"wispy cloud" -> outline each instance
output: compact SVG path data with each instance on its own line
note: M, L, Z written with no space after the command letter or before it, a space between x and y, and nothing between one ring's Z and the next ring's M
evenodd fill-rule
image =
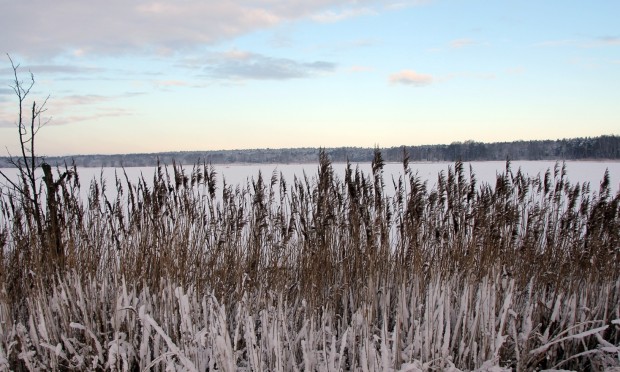
M0 103L0 128L4 128L15 127L15 122L16 115L10 115L8 111L5 111L1 101Z
M279 58L266 56L261 54L235 50L211 55L207 60L204 69L205 73L208 77L216 79L235 80L283 80L308 77L333 71L336 66L334 63L323 61L303 62L285 58Z
M416 72L412 70L403 70L399 72L391 75L390 74L389 81L394 84L401 84L414 86L419 87L429 85L433 83L434 79L431 75L423 74Z
M0 99L0 128L16 128L16 124L18 121L18 111L16 103L9 101L11 100L6 100ZM46 118L42 118L42 121L46 120Z
M109 117L129 116L134 114L131 110L121 107L118 101L122 99L133 97L142 93L129 92L123 94L106 96L90 94L84 95L75 94L55 97L51 96L46 104L47 110L41 120L44 122L49 120L48 125L63 125ZM4 101L0 101L0 127L14 127L17 117L17 113L15 103Z
M188 82L179 80L157 80L153 82L155 86L160 87L180 87L187 86L191 85Z
M461 48L474 45L478 43L477 42L471 39L466 38L462 38L460 39L456 39L451 41L450 43L450 47L458 49Z
M396 1L388 3L386 6L387 9L395 10L399 10L405 8L416 6L425 5L429 4L433 2L433 0L405 0L403 1Z
M120 107L118 101L122 99L132 97L140 93L125 93L127 94L111 95L110 96L89 94L87 95L69 95L56 98L52 97L49 102L50 108L48 112L53 118L49 125L63 125L76 123L104 118L126 116L133 115L133 111Z
M0 88L0 102L7 100L8 100L8 97L14 94L14 91L12 89L8 88Z
M535 47L567 47L590 48L602 47L611 46L616 46L620 45L620 37L616 36L601 36L601 37L586 39L569 39L549 40L541 42L534 44Z
M183 80L177 80L171 79L173 80L154 80L150 81L150 84L157 89L161 91L170 92L175 90L175 88L203 88L209 85L202 80L191 81Z
M87 95L71 95L60 97L54 100L55 105L71 107L71 106L82 105L90 105L97 104L109 101L114 98L112 97L99 95L89 94Z
M57 125L64 125L78 123L88 121L99 120L107 118L116 117L122 117L131 116L135 114L131 111L126 109L116 108L107 108L103 109L100 109L95 112L91 114L64 115L54 118L52 124Z
M310 47L313 53L333 56L336 55L343 55L353 50L359 50L365 48L375 47L384 44L382 40L370 38L360 38L362 39L338 40L331 40L327 42L316 44Z
M25 70L31 72L36 76L41 74L48 76L53 74L72 75L89 74L106 71L103 68L70 65L39 65L35 64L33 65L29 65L19 66L19 71L23 73ZM0 75L13 74L12 68L2 67L4 68L0 68Z
M578 43L582 42L582 41L574 39L561 39L557 40L549 40L536 43L534 46L539 47L558 47L574 45L578 45Z
M472 47L487 46L491 45L487 42L468 38L458 38L450 41L446 44L428 49L428 51L433 52L443 52L447 50L451 50L462 49Z
M509 75L522 75L526 71L522 66L518 66L518 67L509 68L505 70L505 73Z
M349 8L341 10L336 11L332 10L328 10L312 16L311 18L315 21L325 23L332 23L355 17L372 15L376 15L377 11L373 9L365 7L360 8Z
M616 36L605 36L599 38L600 43L604 44L605 45L620 45L620 37Z

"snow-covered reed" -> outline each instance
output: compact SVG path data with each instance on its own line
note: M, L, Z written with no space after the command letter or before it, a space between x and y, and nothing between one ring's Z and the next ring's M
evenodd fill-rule
M7 312L6 303L0 315L0 371L16 366L32 370L167 370L328 371L351 370L369 371L466 370L499 370L499 365L528 371L532 366L559 367L586 357L589 368L598 369L618 364L618 328L620 321L617 317L620 289L620 282L600 284L596 289L586 285L568 290L532 292L530 285L520 289L513 279L507 282L499 274L474 282L458 276L447 279L437 278L421 286L424 280L413 276L410 283L391 289L381 287L371 298L348 310L344 317L331 307L309 308L305 302L289 303L282 294L245 292L235 304L221 304L213 294L198 294L192 287L184 288L163 280L159 288L137 287L124 282L83 280L73 272L52 287L28 299L26 307L28 318L23 322L15 322Z
M261 174L244 185L224 185L218 192L214 170L205 164L188 171L177 166L158 169L151 183L142 178L136 185L121 174L115 181L116 200L105 198L106 181L92 182L87 202L81 202L78 171L58 187L58 208L45 210L46 215L56 212L57 230L47 226L42 237L31 229L33 215L19 195L4 189L0 204L4 224L0 226L1 278L0 297L0 370L252 370L303 371L318 370L401 371L461 370L602 369L620 364L620 195L610 196L608 175L594 194L587 185L570 185L560 164L540 178L531 178L507 168L494 185L477 185L474 174L465 175L461 162L438 176L437 187L429 191L404 162L404 177L393 181L396 195L385 196L381 154L377 151L370 175L348 168L343 181L334 176L329 160L322 153L316 177L297 179L290 185L276 173L266 182ZM62 257L47 255L56 233L61 237Z

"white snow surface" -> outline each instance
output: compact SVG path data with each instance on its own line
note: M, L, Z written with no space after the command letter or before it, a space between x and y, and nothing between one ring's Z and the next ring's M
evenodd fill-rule
M317 177L318 171L318 164L233 164L231 165L214 165L217 176L218 195L220 195L224 179L227 185L240 185L257 178L260 171L266 184L268 183L274 171L278 176L282 175L290 185L295 177L303 179L305 173L309 180ZM611 191L614 196L620 189L620 161L566 161L567 178L572 184L590 182L591 192L597 192L606 170L609 170ZM84 198L88 192L88 186L91 180L105 180L108 184L107 196L111 198L115 196L114 177L116 173L123 181L124 177L122 168L108 167L104 168L78 168ZM494 187L497 175L505 172L506 161L482 161L478 162L464 162L465 177L469 177L470 166L474 173L479 186L486 183ZM429 189L436 185L438 174L443 171L446 175L449 168L454 168L454 162L410 162L410 170L419 177L422 181L426 181ZM547 170L551 170L552 177L555 164L562 166L563 162L549 161L511 161L511 171L516 174L519 169L526 175L533 177L538 175L542 178ZM404 174L402 163L386 163L384 169L385 192L390 196L394 191L392 179L397 181L399 176ZM151 167L128 167L124 169L130 181L136 182L143 175L149 185L157 167ZM346 163L333 163L334 174L343 181L346 169ZM371 175L371 163L351 163L353 171L357 167L367 175ZM4 173L17 180L17 170L12 168L2 168ZM191 173L192 166L184 166L186 176ZM4 180L0 180L0 184L5 184Z

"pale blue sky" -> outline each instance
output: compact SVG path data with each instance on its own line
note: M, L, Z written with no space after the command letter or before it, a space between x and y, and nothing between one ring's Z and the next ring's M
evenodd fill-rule
M357 146L389 146L447 143L469 140L502 141L620 134L620 1L350 1L324 0L312 1L247 0L234 2L189 0L157 1L0 0L0 52L7 53L19 64L24 80L31 69L38 83L32 97L39 100L50 94L47 113L53 120L40 133L39 152L46 154L123 153L216 149ZM8 57L0 65L0 145L16 152L16 101L9 89L11 73Z

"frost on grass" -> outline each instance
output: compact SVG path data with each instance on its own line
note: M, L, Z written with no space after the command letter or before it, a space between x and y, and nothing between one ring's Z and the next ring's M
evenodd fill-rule
M584 321L554 332L554 336L546 340L536 331L526 346L520 339L518 331L525 322L519 314L534 317L550 316L553 310L542 306L542 310L528 311L527 297L518 293L513 280L505 290L499 289L500 275L475 284L456 278L431 282L422 297L416 290L417 283L394 292L394 299L389 299L390 293L380 294L375 304L364 304L356 309L350 309L348 322L337 316L333 308L325 308L311 312L301 307L291 306L280 296L253 297L249 294L229 310L209 295L200 296L193 292L180 295L180 301L161 301L170 293L184 294L183 288L163 283L160 292L144 288L139 292L125 284L120 288L107 287L113 293L101 293L103 286L76 287L80 282L71 275L66 279L73 285L64 287L71 298L81 291L88 300L80 306L76 302L60 302L54 295L37 297L32 303L32 312L41 321L30 330L17 324L8 331L2 326L0 355L0 370L7 370L18 362L28 369L99 369L127 371L137 366L141 369L198 371L203 370L264 370L301 371L376 370L413 371L450 370L505 371L515 364L526 367L540 358L556 357L553 368L586 356L609 366L618 365L620 348L609 340L611 326L617 327L617 322L601 326L602 321L592 320ZM115 320L98 318L98 309L116 305L119 297L140 305L138 311L118 307L108 314L112 318L119 312L128 314ZM581 306L597 306L600 293L592 293L583 286L574 290ZM568 294L534 294L535 304L549 302L553 298L571 298ZM567 302L562 303L558 321L565 315L579 311ZM620 282L615 282L601 292L620 291ZM51 312L36 313L41 309L49 308L52 303L63 303ZM68 324L67 328L42 326L51 323ZM88 330L83 324L95 324L95 333ZM566 354L566 350L580 350L573 355ZM531 319L539 330L543 324Z
M59 229L66 254L62 268L41 259L45 241L32 236L30 211L20 204L19 194L0 194L1 233L0 308L0 370L40 370L329 371L488 371L550 369L600 370L620 365L620 195L610 195L608 174L597 187L570 184L562 165L533 178L507 167L494 184L478 184L475 175L460 163L437 176L436 188L429 190L405 163L403 177L384 181L382 156L377 151L370 175L348 166L343 181L337 177L323 153L316 177L305 175L290 183L278 173L249 179L245 185L215 187L214 169L204 164L189 171L177 166L156 168L152 181L130 182L126 176L113 179L115 199L106 197L106 182L93 182L83 203L78 178L59 185ZM395 192L387 197L385 183L392 182Z

